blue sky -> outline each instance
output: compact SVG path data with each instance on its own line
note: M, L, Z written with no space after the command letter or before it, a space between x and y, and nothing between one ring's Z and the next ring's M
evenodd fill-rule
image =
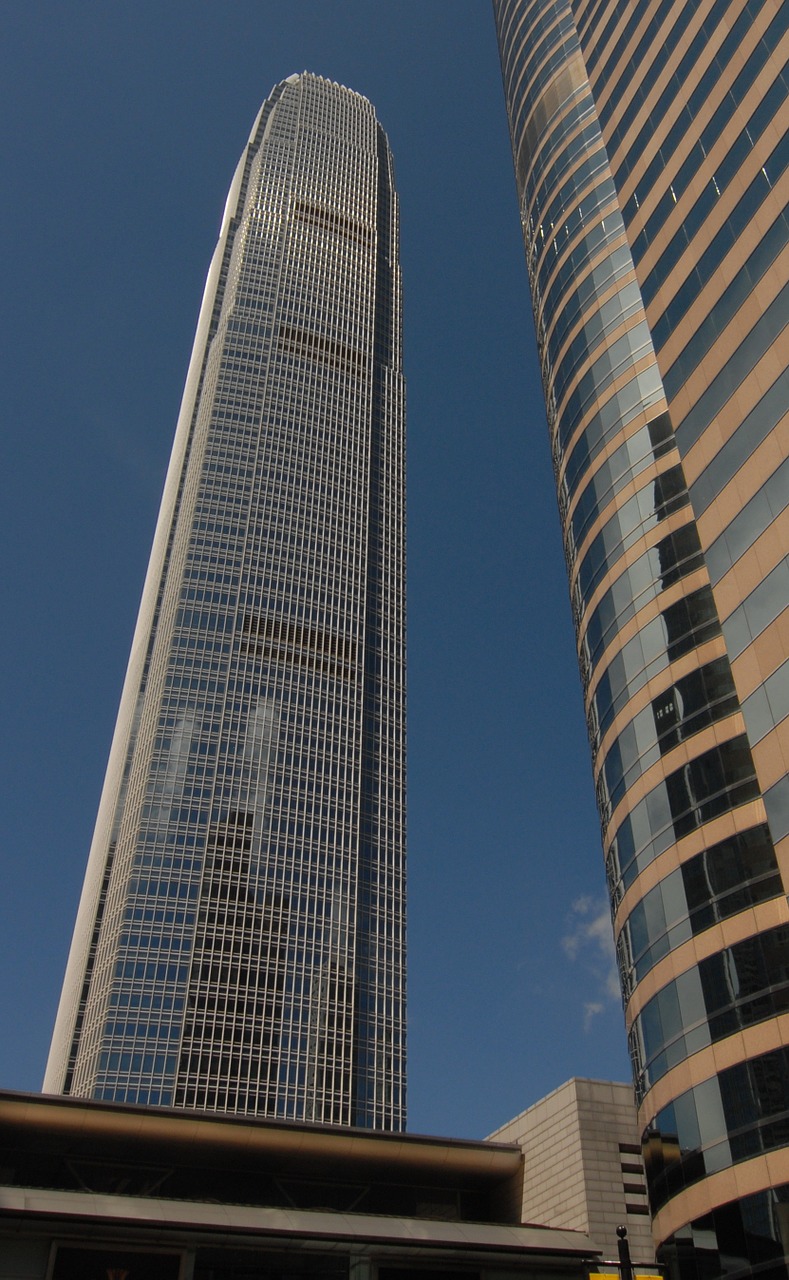
M2 334L5 421L1 514L6 560L2 639L4 892L0 901L0 1087L36 1091L40 1084L202 289L230 179L261 101L276 81L306 68L368 95L391 139L401 200L409 438L409 1129L451 1136L483 1136L574 1074L625 1079L628 1071L621 1007L614 987L599 837L542 402L534 354L526 277L492 19L487 0L114 0L42 0L7 12L0 80L4 239Z

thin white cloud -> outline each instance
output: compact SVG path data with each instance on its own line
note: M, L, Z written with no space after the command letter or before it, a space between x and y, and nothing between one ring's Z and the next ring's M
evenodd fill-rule
M584 1014L583 1023L584 1031L589 1031L595 1016L603 1012L605 1007L603 1003L596 1001L589 1001L584 1004Z
M609 907L604 899L583 895L572 903L561 942L564 951L570 961L580 963L595 988L594 997L583 1004L583 1027L588 1032L594 1020L612 1003L618 1003L621 995L616 967L614 942Z

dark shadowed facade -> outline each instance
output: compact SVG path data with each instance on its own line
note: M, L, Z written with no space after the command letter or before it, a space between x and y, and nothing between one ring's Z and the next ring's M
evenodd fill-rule
M599 1255L584 1233L522 1224L520 1214L523 1155L515 1146L239 1118L80 1100L0 1093L0 1280L221 1280L407 1280L584 1280Z

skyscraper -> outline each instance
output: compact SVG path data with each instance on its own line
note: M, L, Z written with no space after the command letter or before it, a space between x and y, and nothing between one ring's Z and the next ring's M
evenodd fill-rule
M789 7L751 0L682 4L677 0L493 0L617 946L656 1238L663 1258L685 1273L786 1275L789 1246L789 759L788 363L787 72Z
M45 1079L45 1089L105 1099L395 1129L405 1126L404 791L405 787L404 424L397 202L389 144L369 102L345 88L307 73L282 81L264 103L236 171L206 286Z

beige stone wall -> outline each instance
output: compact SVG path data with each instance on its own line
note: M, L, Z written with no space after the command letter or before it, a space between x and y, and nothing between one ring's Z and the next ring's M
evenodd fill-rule
M654 1263L654 1249L646 1206L645 1186L632 1086L623 1084L574 1078L490 1135L494 1140L516 1142L523 1148L525 1161L522 1212L523 1221L587 1232L606 1258L617 1258L616 1226L626 1225L634 1263Z

